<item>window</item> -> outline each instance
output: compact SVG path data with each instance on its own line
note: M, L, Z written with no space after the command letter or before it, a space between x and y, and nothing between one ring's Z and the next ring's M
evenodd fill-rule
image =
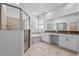
M39 29L44 29L44 20L39 20L39 21L38 25Z

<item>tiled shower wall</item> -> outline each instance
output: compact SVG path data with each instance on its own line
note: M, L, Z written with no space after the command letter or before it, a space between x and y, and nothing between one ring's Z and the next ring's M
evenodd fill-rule
M15 30L20 28L18 28L19 26L19 19L15 17L13 17L7 16L7 29L14 29Z

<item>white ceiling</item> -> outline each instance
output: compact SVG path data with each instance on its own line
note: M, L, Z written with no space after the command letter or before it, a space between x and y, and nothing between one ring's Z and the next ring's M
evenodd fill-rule
M39 14L44 13L48 11L52 10L65 4L67 3L20 3L19 5L15 4L10 4L13 5L18 6L22 8L23 10L24 8L24 11L30 15L34 16L41 15Z
M21 6L20 7L24 9L28 14L37 16L38 15L47 11L50 10L54 9L64 4L62 3L24 3L26 4L23 3L19 5Z

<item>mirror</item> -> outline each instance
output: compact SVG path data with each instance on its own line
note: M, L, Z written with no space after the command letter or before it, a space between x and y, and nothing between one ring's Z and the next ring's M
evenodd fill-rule
M57 30L60 31L67 31L67 24L65 23L57 23Z
M57 25L55 24L47 24L47 30L56 30L57 29Z

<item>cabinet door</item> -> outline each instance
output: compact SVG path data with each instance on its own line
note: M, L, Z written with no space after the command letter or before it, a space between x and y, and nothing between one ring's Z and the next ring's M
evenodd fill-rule
M59 35L50 35L49 40L50 38L50 43L59 44Z
M60 35L59 38L59 45L60 47L64 47L65 48L66 47L65 36L64 35Z
M69 50L77 51L77 36L73 35L67 35L65 38L66 44L66 48L71 49Z
M77 51L78 50L77 45L77 36L73 35L63 35L59 37L59 45L64 48L66 48L73 51Z
M49 43L50 42L49 39L49 34L45 33L43 33L42 36L42 40Z

